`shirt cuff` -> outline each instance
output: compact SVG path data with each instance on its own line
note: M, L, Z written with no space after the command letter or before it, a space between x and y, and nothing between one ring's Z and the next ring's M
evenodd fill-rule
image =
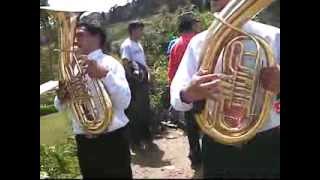
M178 111L190 111L193 107L193 103L188 104L182 101L180 95L180 91L179 94L175 95L171 100L171 103L175 110L176 109Z

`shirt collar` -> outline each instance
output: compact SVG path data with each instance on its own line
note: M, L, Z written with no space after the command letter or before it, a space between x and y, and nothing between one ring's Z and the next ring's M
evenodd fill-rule
M129 39L131 42L138 43L140 41L138 40L134 40L129 37Z
M96 49L98 50L95 50L89 53L88 55L88 59L93 59L94 60L98 59L102 54L103 56L103 53L101 49Z

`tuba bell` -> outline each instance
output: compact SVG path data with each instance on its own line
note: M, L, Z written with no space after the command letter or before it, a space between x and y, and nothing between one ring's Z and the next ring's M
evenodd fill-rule
M66 106L70 107L72 115L78 120L85 132L92 134L99 134L105 132L110 124L112 119L112 105L111 100L101 80L97 79L92 79L90 82L90 87L85 81L85 74L78 57L77 48L75 45L75 32L78 19L80 12L72 12L53 9L49 7L41 7L41 9L49 10L49 15L56 19L58 24L58 29L59 47L58 52L60 53L59 64L59 78L61 82L66 83L69 94L70 93L71 99ZM73 90L73 86L67 85L76 80L80 80L80 86Z
M206 70L210 73L214 73L218 60L222 59L222 74L233 77L229 82L232 86L232 92L224 92L222 99L216 101L208 99L204 102L202 110L196 114L196 120L202 131L217 142L228 145L234 145L247 142L255 136L265 123L270 113L272 100L274 96L273 93L265 90L261 87L260 76L260 71L263 65L262 61L266 60L267 67L275 65L275 60L273 52L266 40L254 34L250 34L240 30L243 25L261 11L272 3L272 0L231 0L221 12L213 14L215 18L208 29L208 33L200 57L200 69ZM255 51L245 51L248 46L253 48Z

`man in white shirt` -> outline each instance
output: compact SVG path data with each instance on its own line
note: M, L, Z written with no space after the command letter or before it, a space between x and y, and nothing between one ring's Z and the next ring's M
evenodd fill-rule
M103 53L101 49L103 48L105 42L106 36L103 30L96 24L92 24L89 22L81 22L80 18L81 23L77 26L76 35L77 45L79 49L79 53L83 55L82 60L86 66L87 75L85 77L90 88L92 88L90 85L92 79L101 79L112 101L113 114L112 121L107 130L101 134L97 135L92 135L86 133L77 119L69 112L69 116L72 121L73 128L77 145L77 152L80 168L83 178L111 178L113 177L132 178L131 163L129 145L125 132L129 120L123 111L128 107L131 97L130 90L125 76L125 72L121 64L112 57ZM56 108L60 111L69 111L68 104L70 97L64 82L60 82L55 101ZM79 82L77 80L74 82L70 82L70 85L76 87Z
M150 144L152 146L152 139L150 129L151 114L149 94L149 70L146 60L143 48L139 41L143 34L144 24L138 21L134 21L129 23L128 27L129 37L122 43L120 48L121 58L123 62L126 72L126 77L129 83L130 89L132 93L132 99L128 109L127 108L126 113L131 120L130 123L131 140L132 150L146 150Z
M267 123L259 132L256 137L247 143L240 146L229 146L218 143L205 134L202 141L203 165L203 172L204 178L254 177L280 177L280 115L273 108ZM204 31L194 37L190 42L171 85L171 103L176 110L187 111L194 108L194 103L210 98L211 99L220 95L223 90L222 76L218 74L221 70L221 59L219 59L215 70L215 74L209 74L203 70L199 70L200 62L200 52L204 44L204 41L208 31ZM278 65L274 67L262 68L261 77L263 88L276 93L280 93L280 29L278 28L252 21L248 21L242 28L246 32L257 34L266 39L270 44L273 49ZM214 7L219 11L228 3L228 0L217 0L212 2L216 3Z

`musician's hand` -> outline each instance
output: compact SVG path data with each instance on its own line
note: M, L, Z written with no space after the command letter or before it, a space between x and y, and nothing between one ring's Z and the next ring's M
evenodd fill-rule
M280 66L277 65L277 66L263 68L261 71L261 79L263 88L276 94L280 92Z
M70 95L67 88L67 84L66 81L59 81L59 86L57 91L56 91L58 99L62 102L60 103L64 103L68 101L69 99L70 101Z
M82 93L81 89L85 88L84 85L85 87L86 80L84 79L79 75L79 76L74 77L73 76L72 81L59 81L59 87L57 91L57 95L62 104L63 103L64 103L70 100L71 100L71 96L70 92L72 92L74 96L78 96L81 95L76 93Z
M139 65L134 61L130 61L132 69L133 69L133 74L134 76L138 76L138 78L140 74L141 76L139 69Z
M81 55L83 56L80 56L81 61L86 73L88 74L90 78L96 79L100 79L106 76L108 72L108 70L103 67L97 63L97 62L93 60L89 60L87 56Z
M209 74L205 71L201 70L197 74L193 76L191 81L189 85L181 92L182 99L187 103L191 103L197 101L207 99L219 100L222 96L223 94L227 94L230 92L231 84L227 83L227 80L232 78L221 74Z
M107 75L108 71L108 70L100 65L95 61L87 61L87 66L88 64L87 71L87 72L90 78L99 79L103 78Z

